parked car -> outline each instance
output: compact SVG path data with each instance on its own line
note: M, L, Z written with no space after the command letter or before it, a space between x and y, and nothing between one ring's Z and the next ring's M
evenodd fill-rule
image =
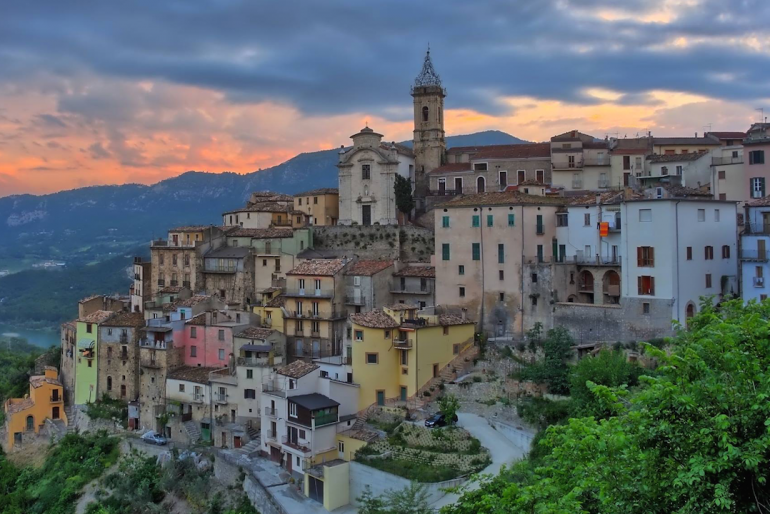
M447 420L446 416L442 413L438 413L425 420L425 426L428 428L442 427L447 425ZM459 420L456 414L452 417L452 422L455 423Z
M165 445L169 442L165 437L153 431L149 431L141 436L142 440L150 444L161 445Z

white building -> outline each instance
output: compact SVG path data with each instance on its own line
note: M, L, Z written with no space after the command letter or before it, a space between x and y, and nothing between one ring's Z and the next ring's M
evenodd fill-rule
M768 263L768 248L770 248L770 196L746 204L744 231L741 237L741 248L740 252L742 296L745 301L754 300L761 301L766 299L770 288L767 283L767 277L770 277L770 267Z
M737 251L737 208L735 202L701 199L658 199L628 200L621 205L622 302L637 303L640 315L654 315L664 310L670 312L671 319L684 323L698 311L700 297L713 295L718 299L737 293L738 258Z
M319 365L299 360L280 368L263 382L261 397L263 412L261 420L262 450L272 461L282 464L288 471L301 475L309 468L326 460L339 458L337 434L354 426L359 386L321 376Z
M394 192L395 176L399 175L414 182L414 155L411 149L394 143L382 143L382 136L367 127L352 136L354 146L340 151L338 167L339 171L339 225L371 225L377 223L383 225L399 224Z
M566 212L557 212L556 217L556 236L558 243L557 262L574 262L583 264L620 265L620 250L621 202L625 199L623 190L588 195L575 199L565 208ZM601 236L601 226L603 222L607 223L608 232L606 236Z
M710 186L712 177L712 160L710 151L693 153L667 154L654 154L646 157L647 165L641 175L637 175L636 179L643 187L651 187L661 182L667 182L695 189Z

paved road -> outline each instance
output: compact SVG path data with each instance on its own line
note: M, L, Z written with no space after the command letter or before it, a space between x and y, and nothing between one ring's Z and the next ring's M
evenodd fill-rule
M508 465L524 458L526 451L513 443L490 425L485 418L474 414L466 413L458 413L458 425L465 429L480 441L481 445L490 451L492 463L479 473L497 475L503 465ZM454 494L448 494L431 505L436 509L456 502L460 495ZM468 487L473 490L478 488L479 483L475 482Z

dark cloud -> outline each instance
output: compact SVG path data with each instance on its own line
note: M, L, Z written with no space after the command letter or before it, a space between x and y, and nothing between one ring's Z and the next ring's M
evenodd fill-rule
M425 46L430 42L437 68L449 92L447 106L500 114L497 96L522 95L587 104L597 101L582 91L592 86L623 92L620 103L640 102L650 105L649 89L684 91L728 100L751 101L766 97L770 80L770 56L727 43L728 39L770 36L770 3L766 0L739 0L725 8L725 0L706 0L681 7L672 23L645 23L642 15L662 11L663 0L507 0L420 2L401 0L374 3L357 0L266 2L242 0L181 0L121 2L40 0L33 2L8 2L0 19L0 84L37 76L42 68L61 82L48 85L61 96L60 109L88 118L109 121L132 116L138 107L152 109L152 102L173 102L174 98L152 95L142 98L120 91L94 91L83 76L160 81L209 88L224 92L231 102L275 101L290 104L311 115L366 111L392 119L410 116L396 109L408 100L410 82L419 70ZM594 16L598 11L620 9L633 15L617 21L601 21ZM684 48L662 48L662 44L678 37L690 38L698 42ZM741 76L739 81L716 80L714 76Z
M66 128L67 126L60 118L54 115L50 114L40 114L35 117L35 124L41 128L56 129Z
M97 142L89 146L88 150L91 157L96 160L103 159L111 157L111 155L102 145L102 144Z

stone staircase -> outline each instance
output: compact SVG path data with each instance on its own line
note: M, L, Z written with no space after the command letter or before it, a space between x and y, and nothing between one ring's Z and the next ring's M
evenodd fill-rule
M254 440L259 439L259 430L253 426L249 425L248 424L246 428L248 436L250 440Z
M67 424L66 429L67 433L75 432L76 428L75 417L76 413L71 405L64 405L64 412L66 416L67 420Z
M247 455L253 454L252 453L260 451L260 442L259 438L255 438L250 441L245 445L237 450L242 454Z
M191 444L193 444L201 440L201 436L200 429L194 421L190 420L183 423L183 426L187 435L190 440Z

